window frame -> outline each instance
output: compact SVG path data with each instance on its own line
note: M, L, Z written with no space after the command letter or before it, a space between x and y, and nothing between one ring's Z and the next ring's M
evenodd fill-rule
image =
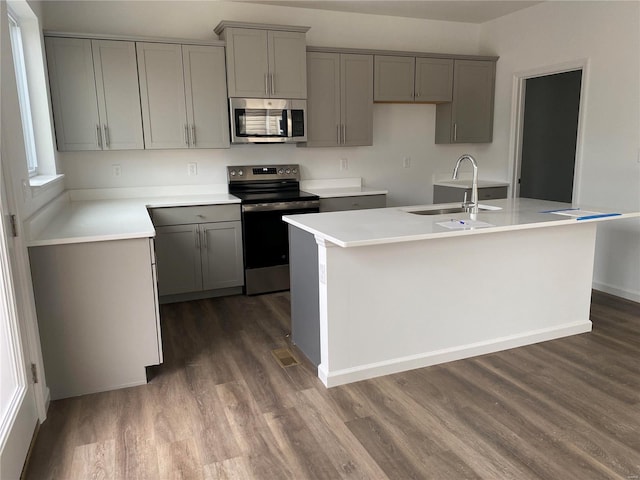
M24 141L27 168L30 178L38 175L38 162L32 110L31 105L27 71L23 45L22 32L19 17L7 6L8 23L16 82Z

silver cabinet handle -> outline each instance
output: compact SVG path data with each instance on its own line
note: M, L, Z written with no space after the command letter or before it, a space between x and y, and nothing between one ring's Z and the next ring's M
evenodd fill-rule
M198 226L196 226L195 245L196 250L199 250L200 248L200 231Z
M188 134L189 136L188 128L188 124L184 124L184 140L186 145L188 146L189 145L189 141Z
M274 95L275 95L275 77L273 73L271 73L270 76L271 90L271 94Z
M97 134L97 143L99 148L101 149L103 148L102 141L102 136L101 129L99 124L96 124Z
M196 129L195 124L192 124L191 127L191 142L192 146L196 147Z
M457 123L454 123L454 142L457 141Z
M203 237L202 240L202 244L204 249L207 249L208 247L207 237L206 230L203 229L201 232Z
M107 148L110 148L110 134L109 130L108 125L104 124L103 126L105 138L105 144Z
M342 143L345 144L346 144L346 125L344 124L342 124L342 136L343 140Z
M265 95L268 95L269 93L269 74L267 73L264 74L265 86Z
M341 144L341 125L339 124L336 125L337 135L337 143L338 145Z

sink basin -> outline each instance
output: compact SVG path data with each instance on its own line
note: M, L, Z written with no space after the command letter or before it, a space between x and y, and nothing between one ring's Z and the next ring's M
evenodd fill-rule
M408 213L420 215L438 215L458 213L465 213L465 209L461 207L447 207L443 208L436 208L420 210L410 211L406 212ZM479 212L485 211L500 210L500 207L492 207L480 205L478 208Z

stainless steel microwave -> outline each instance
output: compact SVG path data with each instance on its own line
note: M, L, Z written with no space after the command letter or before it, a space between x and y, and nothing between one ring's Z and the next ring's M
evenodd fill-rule
M243 98L230 98L231 143L237 144L248 143L293 143L306 141L306 100Z

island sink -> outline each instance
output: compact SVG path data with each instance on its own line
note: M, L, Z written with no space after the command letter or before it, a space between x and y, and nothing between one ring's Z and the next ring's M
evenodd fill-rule
M415 214L420 215L438 215L458 213L463 213L467 212L467 208L461 206L459 207L448 207L427 209L411 211L407 211L407 213ZM500 207L489 207L481 205L477 207L479 212L486 211L500 210Z

